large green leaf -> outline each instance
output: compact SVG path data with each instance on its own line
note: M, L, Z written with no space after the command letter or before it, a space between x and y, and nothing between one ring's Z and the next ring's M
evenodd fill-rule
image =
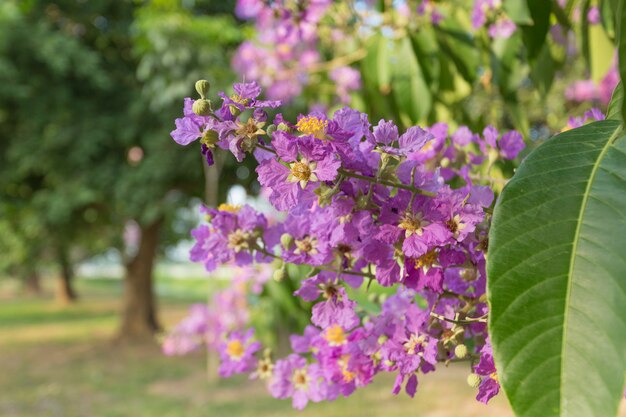
M615 417L623 391L626 362L626 139L621 133L621 123L608 119L560 134L541 145L528 156L501 194L494 212L488 260L488 293L490 304L490 332L500 381L518 417Z
M392 57L392 78L391 83L393 96L399 112L400 119L403 125L409 126L425 118L431 110L432 98L429 88L424 79L422 71L414 52L410 39L407 37L396 42Z

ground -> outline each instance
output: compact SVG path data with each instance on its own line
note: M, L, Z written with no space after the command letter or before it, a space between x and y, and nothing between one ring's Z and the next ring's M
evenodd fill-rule
M421 378L418 393L413 400L405 396L394 397L390 392L393 379L384 377L349 398L342 398L332 403L312 404L303 413L292 410L288 401L275 400L268 396L262 383L241 377L211 383L207 376L206 356L200 353L184 357L164 357L156 344L129 345L112 342L118 320L120 282L111 280L80 280L78 288L82 300L75 306L59 307L50 299L20 299L4 295L0 300L0 416L7 417L153 417L271 417L275 416L328 417L396 417L512 417L504 396L497 397L487 406L476 402L473 397L476 392L465 384L467 367L454 366ZM169 328L184 314L188 303L205 296L206 282L159 279L158 285L161 320ZM623 403L621 416L626 416L626 408Z

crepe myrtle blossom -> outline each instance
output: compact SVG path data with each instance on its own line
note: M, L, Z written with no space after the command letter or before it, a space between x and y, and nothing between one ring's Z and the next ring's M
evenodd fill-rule
M312 313L312 323L322 328L326 328L337 325L345 329L350 329L358 325L360 321L355 311L356 303L348 298L345 288L338 283L333 273L325 271L315 276L304 280L300 289L293 293L306 301L316 301L321 295L324 300L314 305Z
M506 159L514 159L518 156L519 152L525 148L523 138L519 132L515 131L510 131L501 135L493 126L487 126L483 131L484 142L491 148L496 150Z
M263 128L267 115L262 109L278 107L281 103L277 101L265 101L256 99L262 91L255 81L250 83L236 83L233 88L235 93L229 96L224 93L220 93L223 103L219 110L213 112L210 102L203 97L199 100L185 98L184 105L184 117L175 120L176 129L171 132L171 136L178 144L187 145L199 139L201 144L201 150L209 165L213 164L213 151L218 146L223 149L230 149L240 162L246 151L252 149L259 134L264 133ZM246 110L254 110L253 115L244 122L235 117ZM194 109L194 105L201 101L207 104L205 109Z
M499 393L500 385L498 380L497 371L494 362L492 348L488 339L486 343L480 350L480 361L474 368L474 372L478 375L482 377L479 387L479 391L476 398L477 400L486 404L492 398Z
M219 345L220 360L219 373L221 377L229 377L235 374L251 372L256 367L257 361L254 354L261 349L261 344L254 340L254 329L248 329L245 333L233 332Z
M509 38L517 29L515 23L505 15L502 5L502 0L475 0L471 14L471 20L473 28L476 29L487 26L488 35L492 38Z
M568 120L568 124L564 127L562 131L566 131L572 129L580 127L588 122L593 121L605 120L605 116L600 110L596 108L592 108L584 113L583 116L577 117L570 117Z
M488 346L486 325L485 270L493 192L481 182L491 166L517 157L525 145L521 135L513 131L501 132L490 126L479 134L462 125L454 131L445 123L401 129L392 121L382 120L371 123L367 114L345 107L329 115L313 111L290 122L278 109L272 119L265 111L276 104L261 101L258 84L238 84L233 95L220 94L222 103L218 110L200 108L187 99L183 119L176 122L175 140L184 145L199 139L210 151L229 150L239 161L249 154L258 161L257 173L262 192L282 215L272 222L250 206L220 205L217 209L202 207L203 221L192 233L195 241L189 257L211 271L226 264L264 272L256 280L253 273L236 273L231 286L215 295L207 308L198 308L164 341L164 350L170 354L185 353L201 346L219 354L221 376L250 372L252 378L265 381L272 396L290 400L300 410L310 401L332 401L372 382L380 372L397 375L390 392L415 395L419 378L451 360L469 360L474 364L472 376L482 402L496 394L499 386ZM287 279L299 305L306 304L311 324L290 338L293 354L277 358L254 339L250 321L255 298L263 293L269 274L282 286ZM286 264L312 267L307 276L288 276ZM278 270L271 272L270 260ZM595 110L589 116L600 117Z
M196 241L190 252L190 259L195 262L203 262L207 271L212 271L220 264L231 262L241 266L250 264L253 259L252 251L263 237L263 233L267 228L267 220L263 214L256 212L249 204L241 207L226 204L222 204L218 209L205 209L207 216L210 220L210 224L202 224L191 232Z
M341 164L336 155L332 153L330 147L310 136L295 137L286 132L278 131L273 136L273 142L278 158L271 158L262 162L257 169L261 185L271 190L270 201L278 210L288 210L294 207L302 200L310 200L314 198L313 190L322 181L332 181L337 177L339 168Z
M276 398L292 398L292 404L295 409L303 409L309 401L318 402L323 400L326 396L327 387L318 364L307 364L306 358L293 354L282 360L278 360L274 367L274 373L269 386L270 393Z

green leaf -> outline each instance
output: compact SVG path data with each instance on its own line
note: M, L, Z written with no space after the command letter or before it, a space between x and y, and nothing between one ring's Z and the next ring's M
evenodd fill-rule
M620 81L613 92L608 108L607 112L606 119L613 120L617 120L622 121L621 108L622 110L624 90L623 87L623 83Z
M546 39L550 24L551 6L551 2L544 0L527 0L527 5L531 15L533 23L532 25L520 25L522 32L524 41L528 54L528 58L532 61L538 56L541 51Z
M441 50L455 65L458 71L461 75L468 83L472 83L476 80L478 71L480 64L480 55L476 45L476 41L460 23L451 16L442 21L441 25L434 27L436 36Z
M430 111L432 103L432 98L428 85L425 83L422 72L415 55L409 38L405 37L398 41L394 49L392 59L392 94L397 105L401 121L405 126L409 126L425 118Z
M504 8L507 14L511 20L515 23L519 25L533 25L533 20L531 14L526 1L524 0L504 0Z
M549 43L545 43L539 55L536 60L531 66L531 71L530 75L532 80L533 81L542 97L545 97L551 88L555 75L556 64L552 56Z
M623 392L626 363L626 184L626 140L621 134L621 124L615 121L601 121L560 134L541 145L529 155L504 189L494 210L488 261L488 294L491 308L489 328L500 381L518 417L615 417Z

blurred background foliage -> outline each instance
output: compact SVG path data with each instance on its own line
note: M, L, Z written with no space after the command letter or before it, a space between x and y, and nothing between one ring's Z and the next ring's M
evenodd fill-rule
M231 70L231 59L241 42L258 39L253 24L234 17L235 0L55 0L4 0L0 5L0 251L0 275L20 279L27 291L38 292L40 274L56 276L56 297L66 304L78 296L72 285L76 265L97 255L112 252L126 271L122 335L150 335L159 329L152 279L155 259L171 254L198 220L193 208L202 200L213 206L226 199L234 184L240 185L249 196L259 192L251 157L241 166L230 155L218 154L214 167L205 167L197 149L175 146L168 135L181 111L183 97L193 96L193 82L204 77L212 83L212 93L227 89L240 77ZM593 25L575 15L585 12L597 2L568 0L562 8L539 1L503 1L504 9L520 28L508 39L491 39L484 29L476 31L471 28L471 2L458 0L434 2L446 17L436 26L425 16L405 15L394 1L382 0L370 2L335 2L318 27L318 48L323 61L303 79L304 89L286 109L286 116L292 118L314 106L331 112L340 107L329 72L340 63L359 70L363 88L351 93L351 106L368 113L373 124L381 118L396 120L402 126L448 122L452 128L465 124L478 133L487 125L521 130L530 144L566 127L568 117L581 115L592 104L564 100L565 90L573 81L588 78L598 83L614 63L615 26L609 1L599 1L601 24ZM294 306L291 295L282 288L264 294L276 306L275 317L293 317L290 326L300 326L309 306ZM552 33L556 24L571 30L565 42ZM511 174L514 165L497 166L491 175ZM367 7L368 19L357 20L355 10ZM329 27L346 35L338 43ZM406 1L412 8L420 2Z
M240 43L257 37L253 25L234 17L235 0L2 0L0 8L0 299L5 287L20 287L17 292L39 295L53 283L57 301L67 305L79 296L89 300L60 313L47 303L4 301L0 322L6 325L1 340L25 341L45 337L57 341L97 329L129 338L150 337L162 327L157 317L156 291L163 306L166 326L172 324L184 314L178 294L186 294L184 302L203 301L207 292L214 291L224 282L173 279L155 271L155 260L168 260L199 219L195 209L201 201L213 206L226 200L236 184L252 196L260 191L253 174L255 162L249 157L242 166L226 153L219 154L213 167L207 168L197 148L176 146L168 136L180 114L184 97L194 96L193 85L198 78L211 81L213 94L242 79L231 68L231 60ZM487 125L520 129L531 146L565 127L570 116L579 116L594 103L565 101L565 89L574 81L588 78L598 83L614 63L615 26L609 1L567 0L563 9L544 7L548 0L504 0L504 8L521 28L508 39L491 40L483 31L472 33L468 0L435 1L448 17L437 27L423 18L409 19L393 7L399 1L336 1L323 23L353 35L338 43L322 26L319 33L319 50L329 70L336 59L359 70L363 88L351 93L351 106L368 113L373 124L381 118L396 120L400 126L448 122L453 128L465 124L478 133ZM310 306L291 296L298 280L309 271L290 267L287 282L271 282L256 301L252 321L265 343L279 345L293 329L303 328L309 318ZM291 119L313 107L336 111L335 86L326 70L308 73L304 89L284 113ZM123 404L133 401L162 364L159 352L152 352L145 369L132 369L136 378L118 386L127 376L121 371L105 384L111 398L121 398L115 390L131 393ZM121 266L124 281L112 285L112 280L76 280L76 267L104 253ZM52 371L35 376L34 371L6 362L23 381L11 385L13 397L33 402L32 381L50 381ZM553 40L549 27L557 23L572 30L573 50ZM384 19L356 22L349 5L369 5ZM573 17L577 8L585 10L598 3L602 17L600 26ZM377 309L371 297L384 297L385 290L372 288L372 296L355 291L352 295L363 309ZM85 359L95 364L103 354L107 362L93 372L105 372L118 358L101 347ZM241 406L238 387L227 386L238 395L222 408L229 413ZM80 360L64 384L81 385L71 378L88 369ZM173 416L186 411L181 402L164 401ZM77 405L75 391L63 392L68 409ZM274 415L275 403L256 393L258 401L266 401L266 415ZM376 397L361 407L364 413L384 403ZM134 366L145 356L124 352ZM64 331L45 326L58 318ZM34 324L35 336L17 325ZM197 358L192 358L184 367L197 370ZM145 411L146 405L136 400L131 409ZM109 415L129 415L126 408L113 412ZM513 164L496 168L512 173ZM156 415L162 404L152 398ZM503 415L505 408L495 408L494 415ZM183 276L205 275L185 270ZM119 324L119 300L123 314Z

